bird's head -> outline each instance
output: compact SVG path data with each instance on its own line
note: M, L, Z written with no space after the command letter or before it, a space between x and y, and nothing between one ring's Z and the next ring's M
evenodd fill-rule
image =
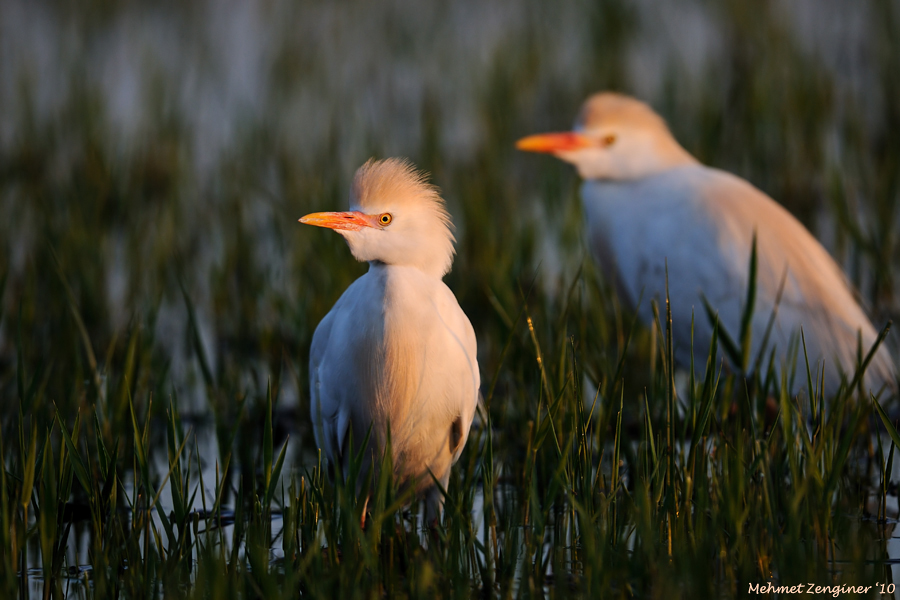
M534 135L519 140L516 148L526 151L550 153L560 159L573 164L583 179L629 180L649 176L683 164L697 163L695 159L681 147L672 135L663 119L643 102L617 93L603 92L591 96L583 105L572 131Z
M345 238L355 258L360 261L379 262L391 265L412 266L440 278L450 270L454 252L454 240L451 218L436 187L426 182L426 176L405 159L391 158L379 161L369 160L356 171L350 195L350 210L346 212L330 212L309 214L298 220L302 223L333 229Z

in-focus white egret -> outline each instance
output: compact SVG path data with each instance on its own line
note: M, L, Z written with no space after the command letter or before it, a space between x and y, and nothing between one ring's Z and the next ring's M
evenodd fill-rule
M365 163L355 174L350 197L350 212L309 213L299 222L332 229L344 237L355 259L369 262L369 270L345 291L316 329L310 351L311 415L317 443L329 460L346 465L350 434L358 448L371 426L371 436L367 454L379 463L389 426L395 474L402 485L413 485L426 502L426 520L430 525L440 514L443 499L430 474L446 488L451 468L464 448L475 413L480 383L474 330L450 289L441 281L452 265L454 246L451 219L437 190L408 161L395 158Z
M834 394L840 385L841 372L851 378L856 368L860 333L864 354L873 345L878 334L851 292L843 272L819 242L788 211L745 180L723 171L702 165L674 140L664 120L644 103L627 96L607 92L593 95L584 103L573 131L529 136L516 143L520 150L549 153L574 165L584 181L581 192L589 247L626 302L632 306L642 297L639 314L647 324L653 320L650 300L655 297L663 308L665 300L665 267L668 262L668 280L676 358L682 365L689 365L692 313L694 317L693 346L696 368L704 368L713 330L702 301L703 295L718 314L720 324L731 337L737 339L749 278L749 264L753 235L757 236L757 292L751 328L751 357L755 358L777 304L776 318L768 339L767 353L776 348L775 367L779 370L792 363L789 347L797 351L792 392L807 387L803 351L797 342L801 325L814 378L824 368L825 393ZM896 390L896 368L887 349L883 344L869 365L863 384L875 394L884 388Z

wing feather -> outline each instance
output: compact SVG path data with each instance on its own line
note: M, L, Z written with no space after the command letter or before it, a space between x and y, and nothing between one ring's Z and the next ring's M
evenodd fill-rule
M752 356L756 356L767 325L774 310L782 280L785 282L768 348L775 347L780 369L787 358L787 351L802 326L812 365L824 366L827 392L833 393L839 384L841 371L852 377L857 355L857 335L861 331L864 353L874 343L877 333L852 293L843 273L828 253L795 217L770 198L744 180L722 171L693 164L632 182L586 182L582 193L591 247L632 306L643 290L644 301L638 311L646 323L652 319L649 300L665 301L665 270L667 265L677 353L683 365L688 363L691 315L695 314L694 343L695 364L704 365L712 332L702 304L701 293L718 312L720 323L736 340L749 278L749 259L754 232L757 237L758 258L757 291L752 328ZM895 368L888 352L881 348L867 374L866 385L874 389L896 386ZM805 372L796 378L795 391L806 382Z

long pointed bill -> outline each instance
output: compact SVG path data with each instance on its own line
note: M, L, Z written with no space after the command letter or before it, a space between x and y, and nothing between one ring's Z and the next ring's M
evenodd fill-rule
M300 223L337 230L342 230L357 231L365 227L375 227L368 215L357 211L349 212L322 212L309 214L299 219Z
M558 133L550 133L534 135L523 138L517 141L516 146L519 150L534 152L551 153L577 150L594 145L592 141L587 137L575 132L562 132Z

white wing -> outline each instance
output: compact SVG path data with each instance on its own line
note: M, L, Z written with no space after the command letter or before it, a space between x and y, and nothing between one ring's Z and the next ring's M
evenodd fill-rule
M446 356L441 360L449 362L455 360L457 364L451 379L446 383L453 387L446 392L458 416L453 423L451 434L452 464L457 461L466 443L476 410L480 385L480 376L477 360L477 344L473 327L452 293L445 285L435 305L436 311L449 336L442 351Z
M316 442L330 461L341 461L348 439L351 411L351 400L365 393L365 385L360 376L359 354L345 352L345 349L366 344L364 333L368 316L365 310L366 296L370 291L365 278L360 278L349 287L319 324L313 336L310 352L310 409ZM363 438L353 437L357 447Z
M696 368L703 369L713 332L701 300L701 293L718 312L721 325L736 341L747 288L752 237L756 231L758 256L757 291L753 321L751 356L755 358L774 307L783 276L787 276L766 352L776 349L776 367L789 362L788 348L802 326L812 370L825 365L826 391L833 393L841 380L838 370L853 376L857 353L857 332L861 330L864 352L875 342L876 332L853 296L839 267L809 232L789 212L747 182L728 173L697 165L676 168L656 176L628 182L586 181L582 191L590 245L606 271L613 275L621 292L632 305L644 292L639 312L646 323L652 319L649 300L656 298L664 312L665 292L665 265L668 261L669 293L673 316L673 331L679 363L687 364L690 351L691 314L694 314L694 352ZM894 388L896 379L893 363L886 349L880 349L869 368L865 383L876 392L884 384ZM793 390L805 387L806 375L801 348Z

